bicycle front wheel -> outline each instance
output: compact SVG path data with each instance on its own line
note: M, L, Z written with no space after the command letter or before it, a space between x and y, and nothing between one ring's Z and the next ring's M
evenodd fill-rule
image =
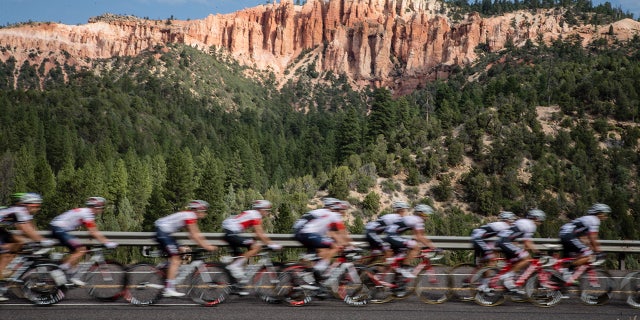
M396 274L391 267L383 263L379 263L370 266L360 271L360 277L362 282L368 289L371 303L381 304L394 300L394 291L403 290L403 294L406 294L406 288L400 288L394 285L396 277Z
M274 289L277 298L285 302L290 306L303 306L311 302L316 290L311 290L304 287L311 284L304 280L306 274L310 275L311 270L307 270L306 267L299 265L292 265L287 267L279 274L278 281Z
M640 272L636 271L628 274L622 281L622 290L626 297L626 303L630 306L634 308L640 308Z
M500 280L497 280L499 269L495 267L485 267L487 268L480 269L471 279L470 283L475 292L474 302L482 306L496 306L505 302L505 289Z
M164 289L165 276L164 272L152 265L148 264L138 264L129 268L126 272L126 287L124 295L125 299L130 303L134 305L148 305L156 303L162 296L162 292Z
M424 303L437 304L442 303L448 300L450 296L449 281L449 274L445 265L434 265L420 272L416 280L416 293Z
M197 268L191 279L191 286L189 292L189 296L194 302L209 306L217 305L227 300L231 291L230 285L231 283L231 278L224 266L216 264L203 264Z
M474 299L475 293L471 285L471 280L477 268L474 264L470 263L461 263L451 268L449 272L449 282L451 293L451 297L463 301L471 301Z
M562 300L563 295L561 291L563 283L561 275L548 271L541 271L541 272L530 277L527 281L524 288L526 297L535 305L541 307L549 307L554 306Z
M276 286L279 282L279 272L275 266L271 266L267 267L266 266L259 269L253 278L253 282L254 290L257 296L264 301L268 303L277 303L281 301L277 298Z
M25 273L21 278L24 282L21 287L24 297L37 305L49 305L54 304L62 300L65 295L63 288L64 288L64 283L57 283L56 280L52 274L52 272L57 272L63 275L63 271L53 264L41 264L33 267L26 271Z
M607 271L599 269L592 269L587 271L580 277L579 282L580 298L583 303L587 305L602 305L609 302L614 286L612 277Z
M122 296L125 289L126 281L126 277L125 268L119 263L111 261L108 261L104 263L97 263L91 266L87 272L83 277L83 281L86 283L85 288L88 294L95 299L103 301L112 301L116 300Z

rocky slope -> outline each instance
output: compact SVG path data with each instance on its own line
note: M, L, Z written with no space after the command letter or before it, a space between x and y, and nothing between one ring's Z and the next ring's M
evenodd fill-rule
M640 32L640 22L627 19L610 25L596 26L588 25L576 27L562 23L562 11L520 11L496 17L483 18L477 14L467 15L462 21L451 21L437 0L308 0L304 6L295 6L291 0L282 0L278 3L264 5L225 15L210 15L203 20L180 21L162 21L105 15L91 20L88 24L74 26L51 23L32 24L0 29L0 60L5 61L12 56L17 60L16 69L25 61L34 64L45 63L45 71L57 63L89 67L90 60L138 54L147 49L174 43L191 45L206 50L223 48L241 63L261 69L273 71L278 79L284 79L288 68L301 53L316 52L315 69L321 72L330 70L336 73L346 73L355 85L387 86L399 94L410 92L417 86L446 72L450 66L472 63L477 57L476 49L479 44L486 44L491 51L501 50L510 41L519 46L529 39L535 42L579 34L585 44L595 38L604 37L625 40Z

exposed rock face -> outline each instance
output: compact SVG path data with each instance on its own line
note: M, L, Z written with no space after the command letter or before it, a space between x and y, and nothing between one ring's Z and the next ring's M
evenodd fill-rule
M320 47L320 56L316 66L317 71L345 72L357 85L386 86L401 94L411 91L419 84L433 78L437 70L446 70L446 66L472 63L477 57L475 50L479 44L486 44L491 51L501 50L509 41L519 46L530 38L533 42L577 35L582 37L585 44L596 37L609 37L610 25L571 27L561 22L562 11L523 11L484 19L473 13L460 21L453 21L442 13L441 3L434 0L309 0L302 6L295 6L291 0L281 0L280 3L263 5L226 15L211 15L202 20L182 21L161 21L137 19L128 17L101 17L84 25L74 26L49 23L0 29L0 59L6 61L11 55L16 58L19 66L26 60L38 64L48 57L48 68L55 61L86 66L87 59L134 55L153 47L170 43L182 43L205 49L212 47L224 48L242 63L264 69L271 69L277 76L283 76L286 69L300 53ZM628 19L611 24L615 38L625 40L640 32L640 22Z

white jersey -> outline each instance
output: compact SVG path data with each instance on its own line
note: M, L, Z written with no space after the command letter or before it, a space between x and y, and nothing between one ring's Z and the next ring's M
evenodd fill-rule
M385 228L384 232L388 234L400 234L408 230L424 230L424 222L422 218L418 216L414 215L408 215L400 217L401 219Z
M295 221L292 228L294 232L295 233L299 232L304 226L306 224L310 221L316 219L325 215L331 212L332 211L326 208L321 208L319 209L311 210L303 215L298 219Z
M66 231L70 231L74 230L83 225L88 228L96 227L95 221L95 217L91 208L77 208L68 211L54 218L50 223L51 226L59 227Z
M330 210L319 212L317 218L309 221L304 225L300 231L302 233L309 233L325 235L329 230L341 230L345 228L343 220L341 214Z
M576 219L562 226L560 230L560 235L573 234L579 237L584 236L590 233L598 233L601 222L597 216L593 215L587 215Z
M260 225L262 220L262 214L257 210L249 210L241 212L239 215L232 216L224 220L222 224L223 229L236 233L245 231L247 229L256 225Z
M511 226L509 223L502 221L496 221L484 225L480 227L473 230L470 238L477 239L482 239L491 237L495 236L502 231L507 229Z
M8 226L12 226L18 224L25 223L32 220L33 216L29 212L26 207L22 206L14 206L0 210L0 225Z
M401 220L402 216L396 213L392 213L381 216L376 220L366 223L365 230L369 232L373 231L379 233L383 232L386 227L395 223Z
M187 225L193 224L197 223L198 218L195 212L191 211L182 211L166 216L155 221L155 226L164 232L168 233L172 233L176 232Z
M524 219L519 219L509 228L502 231L498 233L498 237L503 238L507 238L511 241L518 239L528 240L532 238L536 231L537 227L534 221L530 219L522 218Z

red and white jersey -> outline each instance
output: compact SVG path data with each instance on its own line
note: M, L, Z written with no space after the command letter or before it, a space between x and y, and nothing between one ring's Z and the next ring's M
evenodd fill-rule
M194 211L182 211L166 216L155 221L155 226L164 232L169 233L173 233L188 225L195 224L197 223L198 217Z
M33 216L29 212L26 207L22 206L14 206L0 210L0 225L7 226L12 226L18 224L25 223L32 220Z
M260 225L262 220L262 214L257 210L249 210L241 212L239 215L232 216L224 220L222 224L223 229L233 232L242 232L251 227L256 225Z
M308 221L300 231L302 233L308 233L319 234L324 235L330 230L336 231L345 229L344 223L342 217L340 213L328 210L323 210L315 219Z
M96 227L95 221L95 217L91 208L77 208L68 211L54 218L50 223L51 226L59 227L66 231L74 230L83 225L88 228Z

